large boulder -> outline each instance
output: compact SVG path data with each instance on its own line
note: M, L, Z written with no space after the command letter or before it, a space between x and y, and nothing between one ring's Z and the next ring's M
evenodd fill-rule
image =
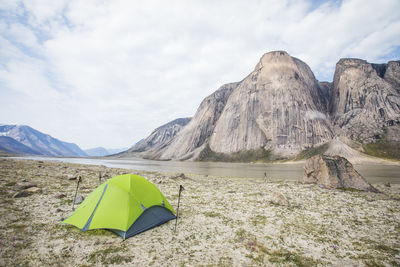
M307 160L304 167L304 173L302 179L303 183L315 183L328 188L350 188L364 191L375 192L380 192L369 183L354 169L352 164L344 157L337 156L317 155Z

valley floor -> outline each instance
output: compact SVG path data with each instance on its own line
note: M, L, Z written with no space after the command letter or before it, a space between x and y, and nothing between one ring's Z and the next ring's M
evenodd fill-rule
M83 232L73 226L61 225L60 221L70 215L77 181L70 179L79 175L83 178L78 194L86 196L99 185L99 173L112 177L121 173L132 172L128 170L76 164L7 159L1 158L0 166L0 266L26 265L31 266L90 266L94 265L161 266L329 266L400 266L400 184L375 186L385 194L366 193L355 191L329 190L313 185L306 185L295 182L275 181L280 177L274 177L274 182L255 179L224 178L186 174L186 179L171 173L135 172L156 184L173 206L176 208L179 184L183 185L185 189L182 194L179 219L176 234L173 230L175 221L171 221L161 226L123 241L120 237L106 230L98 230ZM22 183L33 183L43 190L26 197L12 198ZM289 205L281 204L274 198L278 191L288 199Z

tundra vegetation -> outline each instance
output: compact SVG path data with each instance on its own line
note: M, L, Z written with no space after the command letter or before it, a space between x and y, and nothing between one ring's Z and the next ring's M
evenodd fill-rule
M316 185L282 181L277 177L267 182L262 179L244 179L186 174L182 176L172 173L161 173L108 168L100 166L21 160L1 158L0 166L0 266L52 266L56 265L87 266L99 265L174 266L318 266L400 266L400 185L374 184L383 194L348 190L328 190ZM156 184L173 206L177 203L179 185L186 187L182 194L177 232L173 231L173 221L123 241L120 237L106 230L95 230L83 232L72 226L60 224L61 220L71 214L73 198L77 182L76 177L81 176L83 180L77 194L85 197L99 185L99 172L103 181L119 174L129 172L139 174ZM277 201L273 197L284 195L286 202ZM22 191L26 192L20 197L12 197Z

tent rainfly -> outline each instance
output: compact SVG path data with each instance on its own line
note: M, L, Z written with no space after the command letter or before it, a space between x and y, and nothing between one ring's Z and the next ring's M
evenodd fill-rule
M170 220L175 219L175 211L163 195L156 186L141 176L130 174L115 176L99 186L81 203L71 216L64 220L62 223L74 225L83 231L94 229L109 229L125 239L165 223Z

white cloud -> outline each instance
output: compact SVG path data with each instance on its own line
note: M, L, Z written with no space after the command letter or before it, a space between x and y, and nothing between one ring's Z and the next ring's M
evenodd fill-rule
M332 79L335 63L342 57L357 57L379 61L399 47L400 2L395 0L369 1L354 0L344 1L328 1L317 7L308 1L195 1L80 1L41 1L23 0L0 4L0 77L0 122L17 122L27 124L63 140L75 142L85 148L98 146L115 147L129 146L148 134L155 128L175 118L193 115L201 100L224 83L241 80L252 70L263 53L273 50L284 50L306 62L320 79Z

